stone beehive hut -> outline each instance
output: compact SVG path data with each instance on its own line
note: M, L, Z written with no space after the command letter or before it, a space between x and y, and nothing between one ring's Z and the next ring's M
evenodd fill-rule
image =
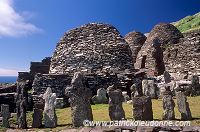
M117 30L117 29L110 25L104 24L91 23L72 30L66 33L61 39L57 46L51 61L50 74L72 74L77 71L82 71L88 73L100 73L104 72L113 73L118 73L122 72L126 70L132 71L134 68L131 50L129 46Z
M146 36L140 32L131 32L129 33L124 37L126 41L129 45L131 49L132 53L133 61L135 63L137 55L143 45L146 40Z
M172 45L168 46L164 52L164 59L166 66L166 70L167 70L171 72L178 72L182 73L186 72L199 73L200 71L200 33L199 31L195 31L190 33L184 34L184 38L181 39L180 42L174 45Z
M137 56L135 67L138 69L142 68L146 68L150 69L154 71L156 66L161 68L157 71L160 72L157 74L162 74L162 71L163 73L165 69L163 59L163 50L166 50L163 48L169 45L172 45L179 42L179 39L183 36L179 30L174 26L170 24L163 23L159 23L161 24L156 25L149 34L145 43L142 47Z

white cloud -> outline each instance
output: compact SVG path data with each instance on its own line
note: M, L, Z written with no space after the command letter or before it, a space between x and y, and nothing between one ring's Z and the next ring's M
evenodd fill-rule
M17 70L9 69L0 68L0 76L17 76L18 75L18 71Z
M40 29L34 25L28 22L26 22L27 18L23 16L27 16L23 14L25 12L21 12L23 13L21 14L15 11L13 3L13 0L0 0L0 37L5 36L14 37L25 36L36 32L40 32L42 30Z

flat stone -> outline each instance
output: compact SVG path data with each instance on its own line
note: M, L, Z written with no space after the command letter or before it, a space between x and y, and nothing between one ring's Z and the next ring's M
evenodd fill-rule
M137 128L136 132L153 132L154 130L154 128L152 127L139 127L141 126L137 127Z
M67 130L62 130L59 132L90 132L88 131L81 131L82 129L81 130L75 129L65 129ZM87 129L86 128L86 130L87 130Z

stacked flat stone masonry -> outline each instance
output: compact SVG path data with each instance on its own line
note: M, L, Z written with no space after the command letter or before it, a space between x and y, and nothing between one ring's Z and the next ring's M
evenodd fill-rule
M168 45L172 45L179 42L179 39L183 37L183 36L179 30L174 26L170 24L162 23L160 23L155 26L149 34L145 43L142 47L137 56L137 57L135 65L136 69L147 68L155 72L159 72L156 74L161 75L165 70L165 68L163 60L163 54L164 48L162 47L166 47Z
M134 69L131 50L129 46L117 30L117 29L110 25L106 24L95 23L91 23L69 31L64 34L57 46L51 61L50 72L52 74L72 74L77 71L81 71L87 73L103 73L101 72L116 73L123 72L127 69L131 71Z
M194 32L192 32L190 33L184 34L184 38L181 39L179 43L173 45L169 45L167 46L165 51L164 52L164 61L166 66L166 70L167 70L173 73L177 72L184 73L184 72L199 73L200 71L200 32L198 31Z

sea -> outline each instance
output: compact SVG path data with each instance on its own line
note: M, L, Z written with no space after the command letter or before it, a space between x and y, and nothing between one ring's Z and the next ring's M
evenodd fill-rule
M16 82L17 78L17 76L0 76L0 83L12 83Z

